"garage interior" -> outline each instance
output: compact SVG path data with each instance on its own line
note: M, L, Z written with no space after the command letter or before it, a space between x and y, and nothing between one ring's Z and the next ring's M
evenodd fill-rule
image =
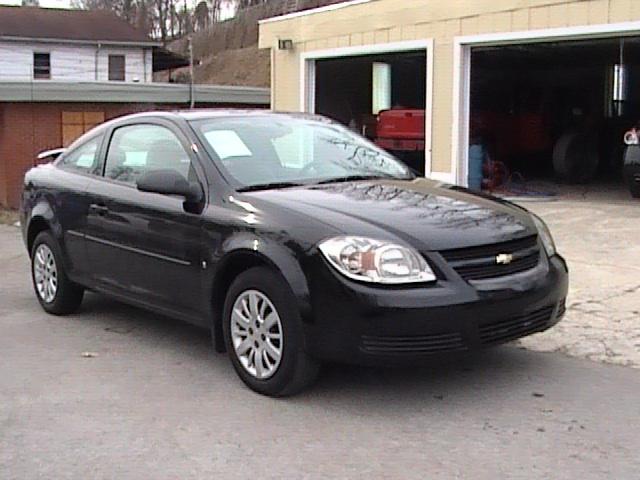
M426 50L342 57L315 60L315 112L338 121L361 133L392 152L420 174L425 174L425 152L424 147L425 129L424 116L426 101ZM389 131L395 131L385 144L380 136L382 130Z
M640 70L637 59L640 52L640 37L626 37L471 48L469 120L469 157L468 170L470 187L521 195L546 196L577 188L624 189L622 169L625 150L623 134L640 122Z

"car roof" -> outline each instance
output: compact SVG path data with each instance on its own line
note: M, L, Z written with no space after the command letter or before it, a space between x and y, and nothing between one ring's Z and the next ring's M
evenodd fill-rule
M88 139L103 132L113 126L117 127L123 124L128 124L135 123L136 120L143 122L145 118L153 118L178 119L186 121L202 120L220 118L254 117L258 116L267 117L284 117L304 119L310 119L327 123L333 123L333 121L325 117L313 114L298 112L280 112L264 109L218 108L202 108L204 109L161 111L149 111L136 113L113 118L97 126L85 133L73 142L66 150L74 150L76 146L83 144Z
M319 119L323 117L311 114L298 112L280 112L264 109L221 108L201 108L203 109L185 110L161 111L152 111L137 113L120 117L113 120L122 121L127 121L151 117L162 118L179 118L188 121L217 118L251 116L251 117L260 116L268 117L271 116L283 116L299 118L312 118Z

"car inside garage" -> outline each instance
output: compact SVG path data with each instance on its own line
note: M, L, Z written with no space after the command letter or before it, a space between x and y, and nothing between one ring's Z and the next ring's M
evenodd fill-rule
M551 195L578 185L585 188L623 189L625 146L622 136L640 121L640 69L636 59L640 53L640 38L634 37L605 38L472 47L470 52L468 174L468 183L471 188L525 195Z
M420 174L425 174L425 135L426 123L425 116L427 97L427 57L425 49L408 51L345 56L317 59L314 63L314 80L313 105L315 113L321 114L338 121L363 134L401 159Z

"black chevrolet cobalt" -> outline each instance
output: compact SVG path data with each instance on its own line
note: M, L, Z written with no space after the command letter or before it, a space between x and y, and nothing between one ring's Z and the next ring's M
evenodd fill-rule
M102 293L122 301L210 328L216 350L227 352L238 375L253 391L280 397L297 392L313 381L323 361L369 364L411 364L435 354L470 351L508 341L549 328L563 316L568 285L567 267L543 221L514 204L415 176L402 162L349 130L322 117L261 111L195 111L137 114L105 123L82 136L52 163L31 169L25 176L21 218L24 239L31 257L34 294L46 312L65 315L79 308L85 289Z

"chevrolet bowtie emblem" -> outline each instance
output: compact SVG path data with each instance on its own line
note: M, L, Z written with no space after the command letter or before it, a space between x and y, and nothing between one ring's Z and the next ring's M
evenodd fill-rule
M496 263L498 264L505 265L510 264L513 260L513 254L501 253L496 256Z

